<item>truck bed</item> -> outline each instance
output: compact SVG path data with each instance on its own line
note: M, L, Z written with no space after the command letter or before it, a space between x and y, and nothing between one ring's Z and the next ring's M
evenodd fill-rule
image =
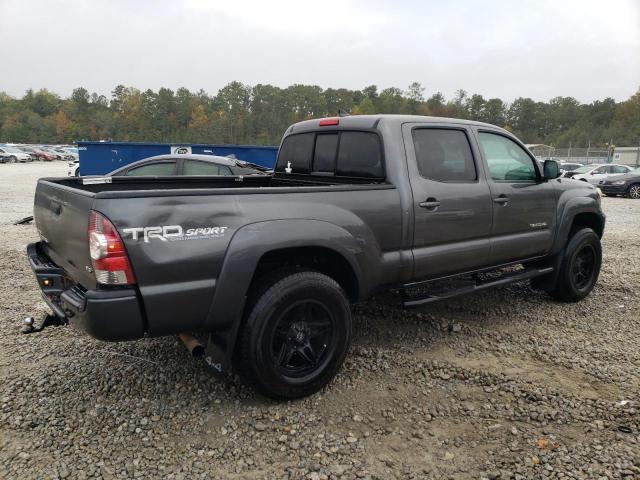
M172 191L178 191L182 194L187 190L203 191L201 193L212 193L221 194L220 190L232 189L234 194L244 193L237 190L250 189L255 193L255 189L287 189L302 187L321 187L336 186L349 187L379 185L386 183L370 179L348 178L336 178L328 176L300 175L277 176L235 177L78 177L44 178L40 181L53 183L59 186L81 191L91 194L101 194L107 192L124 192L133 193L141 191L155 191L159 196L167 190ZM95 181L101 178L108 178L111 182L95 183L84 183L88 181ZM103 194L100 198L107 198Z

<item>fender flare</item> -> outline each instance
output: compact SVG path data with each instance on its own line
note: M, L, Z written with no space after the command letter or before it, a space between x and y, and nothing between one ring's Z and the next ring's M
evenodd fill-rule
M301 219L274 220L246 225L235 232L227 249L221 270L216 282L216 286L210 308L201 330L210 333L205 355L205 361L216 375L224 375L230 367L234 347L241 323L249 288L258 264L263 255L274 250L301 247L322 247L330 249L341 255L350 265L358 281L361 293L368 287L361 280L366 277L363 270L364 259L367 255L366 242L355 237L345 229L325 221Z
M593 198L586 196L577 196L569 199L564 203L557 222L558 227L553 247L551 253L555 254L561 251L567 243L573 223L577 215L585 213L593 215L599 219L604 230L605 216L598 207L596 202Z

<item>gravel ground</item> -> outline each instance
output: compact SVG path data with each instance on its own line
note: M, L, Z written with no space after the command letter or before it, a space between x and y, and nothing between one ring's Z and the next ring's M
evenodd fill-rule
M612 198L602 200L609 219L604 240L603 271L592 295L576 305L557 304L523 283L441 303L420 310L404 311L393 294L354 307L355 336L351 352L339 376L324 392L300 401L279 404L260 397L240 383L215 381L174 338L150 339L131 343L107 344L80 335L67 327L56 327L28 337L18 333L22 318L45 311L24 256L25 244L37 238L34 226L12 226L11 220L30 214L36 177L65 174L66 164L0 165L0 315L0 478L169 478L174 479L217 478L291 479L414 478L640 478L640 201Z

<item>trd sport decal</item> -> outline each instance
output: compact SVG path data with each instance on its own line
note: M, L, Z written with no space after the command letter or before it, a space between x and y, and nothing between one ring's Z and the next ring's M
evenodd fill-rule
M171 225L169 226L158 226L142 227L126 228L121 231L125 234L131 234L132 240L142 240L147 243L154 239L162 241L175 241L210 238L223 238L228 227L204 227L183 229L181 225Z

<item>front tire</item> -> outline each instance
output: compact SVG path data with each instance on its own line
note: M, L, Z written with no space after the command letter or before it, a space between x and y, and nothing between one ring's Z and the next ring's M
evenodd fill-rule
M350 344L352 323L349 302L343 290L335 280L323 274L313 271L283 270L265 278L259 285L256 295L248 304L248 313L240 341L240 356L242 376L259 391L269 397L280 399L293 399L310 395L320 390L332 380L344 361Z
M600 239L596 233L590 228L583 228L576 231L570 238L564 251L557 282L553 289L549 293L556 299L563 302L578 302L590 294L597 280L601 266L602 254Z
M629 188L627 192L628 197L634 199L640 199L640 184L632 184Z
M11 163L15 163L17 160L18 159L14 156L10 156L8 162Z

